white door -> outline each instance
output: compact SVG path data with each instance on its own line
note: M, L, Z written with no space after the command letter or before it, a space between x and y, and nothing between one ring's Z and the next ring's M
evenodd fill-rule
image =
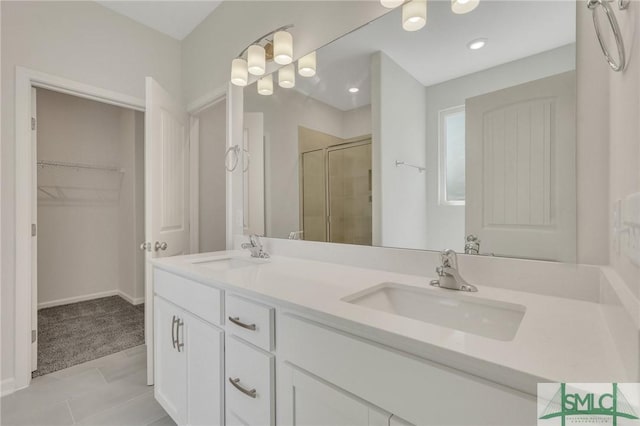
M187 360L187 388L186 392L189 399L187 408L188 412L187 417L188 424L193 426L206 425L224 425L224 419L224 335L223 331L187 313L184 320L185 328L185 348Z
M284 380L289 380L287 395L293 399L288 405L294 412L287 413L289 417L288 424L304 426L322 426L326 425L339 426L376 426L389 425L390 414L359 399L326 382L301 372L295 368L291 368L290 375ZM283 419L287 418L284 414ZM285 374L289 374L289 370Z
M160 404L176 423L181 425L186 424L187 402L187 362L185 342L185 316L182 310L161 298L155 296L155 347L157 367L155 380L154 395Z
M31 371L35 371L38 365L37 361L38 345L37 337L38 329L38 282L37 253L38 249L37 228L38 199L37 178L37 91L33 86L31 89L31 133L32 155L31 163L32 165L32 180L33 190L31 191L32 197L32 247L31 252L32 256L31 271L31 285L32 289L31 294L32 303L31 312L31 340L32 344L31 349Z
M246 234L252 234L265 235L264 161L264 136L263 113L244 113L244 120L243 136L244 178L244 230Z
M150 259L154 258L187 254L189 249L189 171L188 116L179 102L175 100L157 83L150 77L146 77L145 143L145 234L148 245L146 254L145 295L145 339L147 347L147 360L148 384L153 384L153 278Z
M468 99L466 105L466 233L478 235L482 242L482 251L500 255L569 262L576 261L576 207L575 72L571 71Z

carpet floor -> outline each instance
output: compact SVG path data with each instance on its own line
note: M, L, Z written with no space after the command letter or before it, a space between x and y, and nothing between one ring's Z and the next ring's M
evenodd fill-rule
M133 305L117 295L81 302L38 310L38 369L31 374L33 378L95 359L136 346L144 344L144 305Z

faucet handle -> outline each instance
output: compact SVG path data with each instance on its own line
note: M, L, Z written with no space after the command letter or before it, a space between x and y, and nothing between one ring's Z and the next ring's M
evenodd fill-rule
M444 267L457 268L457 255L455 251L451 249L447 249L443 251L442 251L440 255L441 255L442 266Z

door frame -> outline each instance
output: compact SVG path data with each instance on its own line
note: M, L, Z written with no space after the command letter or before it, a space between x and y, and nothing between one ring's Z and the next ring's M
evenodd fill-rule
M36 182L32 178L37 165L32 161L35 151L31 137L32 87L42 88L82 98L144 112L146 103L143 99L65 78L17 66L15 81L15 188L16 192L15 207L15 286L14 363L14 391L29 386L31 379L31 347L32 283L32 243L31 228L32 218L30 213L37 207L33 201Z

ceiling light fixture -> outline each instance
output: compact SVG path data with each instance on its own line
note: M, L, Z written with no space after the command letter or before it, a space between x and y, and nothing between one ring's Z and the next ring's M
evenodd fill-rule
M405 0L380 0L381 5L386 8L392 9L397 7L403 4Z
M279 69L278 76L279 86L283 88L293 88L295 85L295 69L294 64L289 64Z
M241 58L237 58L232 61L231 81L234 85L242 87L246 86L248 83L248 68L247 61Z
M293 40L292 35L288 32L283 30L275 32L273 39L273 47L274 61L281 65L285 65L290 64L293 60Z
M294 26L292 25L287 25L276 29L264 35L256 40L247 47L232 61L231 78L231 82L235 85L242 87L246 86L249 81L248 74L259 76L265 75L267 68L267 62L270 61L283 65L290 64L293 60L293 39L291 34L286 31Z
M353 94L357 93L358 91L359 93L359 88L355 87L352 87L348 89L349 92Z
M257 90L260 95L266 95L264 96L272 95L273 93L273 74L269 74L269 75L259 79L257 83Z
M476 8L479 4L480 0L452 0L451 8L454 13L459 14L464 14L470 12Z
M425 26L427 18L427 0L413 0L402 5L402 25L405 31L417 31Z
M317 67L316 58L316 53L315 51L304 56L298 60L298 72L301 76L306 77L313 77L316 73L316 65Z
M486 44L488 39L484 38L481 38L473 40L467 44L467 47L472 50L477 50L483 48Z

